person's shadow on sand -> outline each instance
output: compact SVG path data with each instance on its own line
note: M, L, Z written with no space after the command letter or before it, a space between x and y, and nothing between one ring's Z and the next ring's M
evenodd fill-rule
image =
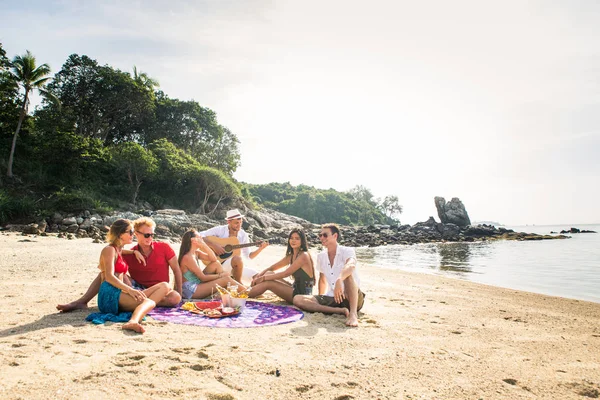
M61 313L48 314L35 321L22 325L16 325L0 331L0 338L1 338L24 334L43 329L60 327L62 326L81 327L90 324L84 320L89 313L94 311L94 308L84 310L71 312L67 314Z

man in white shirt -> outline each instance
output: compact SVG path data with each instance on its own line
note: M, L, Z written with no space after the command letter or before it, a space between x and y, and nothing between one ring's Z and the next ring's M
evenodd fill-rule
M213 236L220 238L237 237L239 244L245 244L249 243L249 236L242 228L242 221L243 215L236 209L227 211L226 218L227 224L211 228L200 233L202 237ZM270 243L263 241L259 245L252 253L248 247L241 248L241 256L234 255L223 262L222 265L224 271L230 273L236 281L241 282L243 275L246 281L250 279L257 272L249 269L244 274L244 258L253 259ZM205 242L212 248L215 253L219 256L225 253L224 247L205 238Z
M356 269L356 257L354 248L338 245L338 239L340 235L339 226L330 223L322 226L319 237L325 249L317 255L317 269L319 273L319 295L313 296L296 295L293 300L294 305L303 310L314 312L344 314L346 318L345 325L353 327L358 327L358 312L364 304L364 293L359 289L360 281Z

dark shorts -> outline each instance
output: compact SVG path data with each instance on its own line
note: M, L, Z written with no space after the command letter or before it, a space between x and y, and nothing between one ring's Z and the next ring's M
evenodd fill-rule
M339 308L345 308L349 309L350 307L348 299L346 297L341 303L337 303L334 298L335 297L330 296L320 295L316 295L315 298L320 305ZM361 310L364 304L364 299L366 295L359 289L358 294L357 311Z
M132 288L136 289L137 290L143 291L144 290L148 288L144 286L135 281L133 278L130 278Z

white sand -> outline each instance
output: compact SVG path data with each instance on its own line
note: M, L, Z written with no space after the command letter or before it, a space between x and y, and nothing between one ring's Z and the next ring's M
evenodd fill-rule
M367 297L358 328L345 328L342 317L308 313L303 320L291 324L249 329L214 329L158 322L148 319L144 336L122 331L120 324L93 325L84 321L88 311L57 314L56 304L71 301L83 293L97 273L97 262L102 245L91 243L91 239L68 240L51 237L31 237L2 233L0 237L0 399L152 398L229 399L585 399L600 395L600 304L533 294L433 276L367 267L359 269ZM256 260L263 268L283 256L283 247L270 246Z

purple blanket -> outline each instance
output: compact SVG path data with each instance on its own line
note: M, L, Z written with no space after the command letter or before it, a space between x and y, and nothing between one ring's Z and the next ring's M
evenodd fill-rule
M165 321L178 324L195 325L207 327L230 328L243 328L267 326L288 323L297 321L303 318L304 314L297 309L290 306L281 306L253 301L247 301L245 309L239 314L231 317L215 318L211 318L183 310L179 307L169 308L157 307L147 315L158 321Z

